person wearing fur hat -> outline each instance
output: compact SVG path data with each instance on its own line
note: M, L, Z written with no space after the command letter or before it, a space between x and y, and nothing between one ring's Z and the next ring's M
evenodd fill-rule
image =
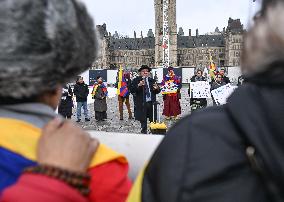
M154 118L153 115L153 105L155 104L156 100L156 94L160 93L160 89L155 80L150 77L150 73L151 69L150 67L146 65L142 65L140 69L138 70L140 74L141 75L132 80L131 88L131 92L135 93L136 105L135 119L140 121L141 125L141 133L146 134L147 134L147 119L149 118L150 122L151 122L157 118L157 108L155 105L154 110Z
M37 148L42 129L46 124L56 117L64 119L55 112L61 98L62 86L71 81L79 74L86 70L96 58L99 45L93 22L84 5L76 0L0 0L0 11L1 15L0 22L0 112L0 193L16 182L24 169L29 168L31 174L36 175L40 173L45 176L50 175L52 170L60 174L53 176L57 179L70 183L78 180L71 167L60 167L60 164L55 164L42 165L37 157ZM81 184L83 188L82 193L92 202L124 202L130 189L131 183L127 175L128 169L128 164L125 157L109 148L105 144L100 144L87 169L81 170L80 175L89 176L87 182L80 180L73 188L78 191ZM73 122L68 122L69 128L77 127ZM44 195L47 197L53 194L52 189ZM50 136L57 139L53 132ZM86 133L80 129L80 133ZM64 154L60 158L65 159ZM64 147L69 145L60 144Z
M162 93L164 102L164 106L163 115L165 115L167 120L168 119L172 118L177 120L177 116L181 114L181 108L179 98L180 100L180 94L181 84L180 79L179 77L175 75L173 67L168 67L168 74L164 76L164 78L161 85L162 85Z

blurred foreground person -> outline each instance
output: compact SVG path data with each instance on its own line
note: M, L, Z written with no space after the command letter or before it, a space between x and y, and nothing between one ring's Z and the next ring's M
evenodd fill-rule
M20 1L14 0L2 0L0 4L0 39L0 132L0 193L16 182L24 169L28 167L37 165L36 152L38 140L41 134L41 128L52 119L57 116L54 111L59 103L63 85L88 68L96 57L98 43L96 37L93 22L82 4L74 0L63 0L59 1L49 0L24 0ZM115 201L124 202L131 185L127 176L128 166L126 159L121 155L101 144L98 149L97 154L91 161L87 172L91 176L90 185L91 192L88 196L90 201L96 201L111 202ZM60 158L65 159L63 153ZM64 147L65 143L60 145Z
M89 192L89 184L87 183L89 176L87 173L87 169L94 155L94 153L98 147L98 141L92 138L79 127L69 121L62 122L61 120L57 118L49 122L43 129L42 135L39 140L36 155L38 164L34 166L26 168L24 172L16 183L5 190L1 196L0 202L40 201L41 202L86 202L89 200L83 196ZM76 181L80 183L72 183Z
M284 149L283 145L284 139L284 54L284 1L270 1L260 17L256 18L255 25L246 33L242 63L242 71L248 80L233 93L226 104L221 106L206 108L185 118L174 126L167 135L156 151L145 170L144 175L139 177L128 201L159 202L250 202L254 201L261 202L276 202L284 201L284 177L283 173L284 167ZM218 128L218 123L223 125Z

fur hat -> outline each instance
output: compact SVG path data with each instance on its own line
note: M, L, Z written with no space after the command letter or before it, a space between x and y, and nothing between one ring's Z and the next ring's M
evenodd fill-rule
M93 22L91 18L88 14L84 5L75 0L2 0L0 3L0 67L0 97L16 99L21 99L36 96L46 91L55 89L56 85L64 83L74 78L80 73L87 69L96 58L98 44Z
M138 71L139 72L140 72L145 69L149 69L148 70L150 73L151 69L148 65L142 65Z

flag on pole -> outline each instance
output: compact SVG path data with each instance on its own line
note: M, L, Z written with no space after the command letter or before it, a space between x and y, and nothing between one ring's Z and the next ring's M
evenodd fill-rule
M118 77L118 82L117 91L117 95L120 95L120 91L121 85L123 74L123 70L122 65L120 65Z
M121 65L120 67L118 77L117 93L117 95L122 96L120 97L125 97L129 95L129 91L127 85L126 79L123 73L123 69Z

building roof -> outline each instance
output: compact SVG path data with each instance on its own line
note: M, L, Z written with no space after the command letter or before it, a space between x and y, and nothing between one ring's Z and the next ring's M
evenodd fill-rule
M178 48L187 48L206 47L224 47L225 45L225 40L223 35L199 35L198 37L194 36L177 36L177 44ZM133 50L150 49L154 49L155 47L155 38L153 37L137 38L127 38L119 39L111 37L110 40L110 49L113 50Z
M205 47L224 47L225 45L225 40L223 35L200 35L198 36L178 36L178 45L177 43L178 48L188 48Z
M113 50L133 50L150 49L154 49L155 47L155 38L153 37L146 37L144 38L125 38L121 39L111 38L110 41L110 49Z

